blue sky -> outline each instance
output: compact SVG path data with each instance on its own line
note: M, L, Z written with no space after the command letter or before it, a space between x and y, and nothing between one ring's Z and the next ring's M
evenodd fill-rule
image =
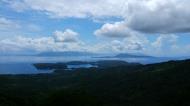
M190 51L190 38L189 34L190 30L190 12L188 11L190 8L188 5L190 1L184 0L170 0L166 1L160 0L116 0L99 0L95 1L85 0L80 0L76 1L72 0L56 0L52 1L40 0L0 0L0 6L0 53L31 53L50 51L87 51L92 52L115 53L141 53L158 56L187 56Z

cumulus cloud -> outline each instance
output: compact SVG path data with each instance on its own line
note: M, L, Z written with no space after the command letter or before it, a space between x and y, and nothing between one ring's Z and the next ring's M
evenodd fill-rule
M122 40L124 41L115 40L111 42L112 49L116 52L126 52L131 50L136 51L142 50L144 45L140 44L142 43L137 42L133 41L135 42L126 42L126 39Z
M99 37L101 37L112 38L108 40L111 43L102 43L102 45L97 45L101 47L97 47L100 51L103 50L101 51L107 50L113 52L122 52L135 51L139 51L143 50L146 45L147 47L148 39L141 33L139 33L128 28L125 21L121 21L119 22L111 23L107 23L105 24L99 29L94 32L95 35Z
M122 39L112 40L110 39L106 41L103 41L93 45L91 48L89 48L90 51L107 52L115 53L126 52L132 52L143 51L144 49L149 43L148 39L145 36L141 35L135 35L133 36L127 37Z
M68 29L67 28L64 32L60 31L58 31L58 30L54 32L54 36L56 41L59 42L78 42L79 41L78 37L78 33L73 31L74 30Z
M104 37L117 38L121 38L133 36L139 35L141 34L137 32L133 30L132 30L129 28L128 27L125 21L121 21L119 22L111 23L107 23L105 24L99 29L94 32L94 36L95 35L99 37Z
M126 17L128 20L128 22L127 23L129 27L135 30L136 30L147 33L165 33L184 32L189 32L190 30L190 10L189 12L190 6L189 8L190 1L188 0L131 0L133 1L128 1L128 7L129 5L128 12Z
M151 41L151 42L145 37L147 36L139 35L134 35L136 36L132 36L121 39L113 40L108 40L106 41L104 40L97 43L92 44L88 44L81 41L79 42L60 42L56 41L54 36L46 37L41 37L35 38L20 36L0 40L0 52L3 53L12 53L19 52L17 53L31 51L33 52L56 51L85 51L96 52L103 53L101 52L110 53L114 53L141 52L147 54L159 56L166 56L181 55L185 54L188 55L188 53L190 46L188 45L177 45L178 37L179 36L173 35L160 35L155 41Z
M3 52L13 52L30 51L50 51L62 51L77 50L79 51L84 50L84 42L80 41L79 39L75 40L73 39L77 39L72 37L79 34L77 34L77 33L69 29L68 28L65 32L57 31L56 32L57 35L56 36L44 37L33 38L29 37L19 36L11 38L4 39L0 40L0 46L1 44L0 51ZM71 37L68 36L72 35L71 36Z
M161 34L178 33L185 33L190 31L190 13L188 10L190 9L188 5L190 1L186 0L178 1L180 0L169 0L165 1L159 0L128 0L127 3L128 8L124 11L126 12L123 16L125 21L116 22L111 24L109 23L104 24L100 29L96 30L94 34L98 36L115 37L124 37L128 36L135 35L134 32L145 33L157 33Z
M130 36L131 32L127 27L125 24L125 22L121 21L123 22L117 22L112 24L108 23L105 24L99 29L94 32L95 35L98 36L113 37L123 37Z

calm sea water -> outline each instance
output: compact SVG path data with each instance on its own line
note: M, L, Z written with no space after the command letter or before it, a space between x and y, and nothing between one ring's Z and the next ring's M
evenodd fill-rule
M97 65L85 64L82 64L78 65L67 65L67 68L70 69L85 68L98 67Z
M47 73L51 73L54 71L48 70L37 70L33 65L26 63L1 63L0 66L0 74L36 74Z
M0 74L33 74L46 73L50 73L53 71L47 70L38 70L31 64L36 63L52 63L61 62L78 61L89 61L106 60L123 60L129 62L136 62L144 64L154 63L166 61L170 60L171 59L159 58L121 58L123 59L115 58L93 58L85 56L83 57L47 57L29 56L0 56ZM84 67L82 66L70 66L73 67Z

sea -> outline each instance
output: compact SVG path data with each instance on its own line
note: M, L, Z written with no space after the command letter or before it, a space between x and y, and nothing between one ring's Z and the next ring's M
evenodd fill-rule
M166 61L173 60L173 58L97 58L96 56L96 58L88 56L74 56L76 57L69 56L65 57L57 56L20 56L0 56L0 75L10 74L14 75L21 74L50 74L54 71L52 70L40 70L36 69L33 65L35 63L55 63L59 62L59 63L63 62L78 61L86 61L90 62L102 60L120 60L125 61L130 63L134 63L149 64L162 62ZM77 66L75 64L74 68L81 67L81 65ZM89 66L89 64L87 64L87 69ZM85 64L83 64L83 68L85 65ZM69 67L71 67L70 65Z

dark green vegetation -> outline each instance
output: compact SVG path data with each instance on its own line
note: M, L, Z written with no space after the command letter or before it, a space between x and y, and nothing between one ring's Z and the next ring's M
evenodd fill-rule
M163 63L146 65L124 65L112 67L102 68L78 69L74 71L67 71L62 69L56 70L56 72L52 74L34 75L0 76L0 106L190 106L189 97L190 99L190 60L185 60L183 61L172 61Z

